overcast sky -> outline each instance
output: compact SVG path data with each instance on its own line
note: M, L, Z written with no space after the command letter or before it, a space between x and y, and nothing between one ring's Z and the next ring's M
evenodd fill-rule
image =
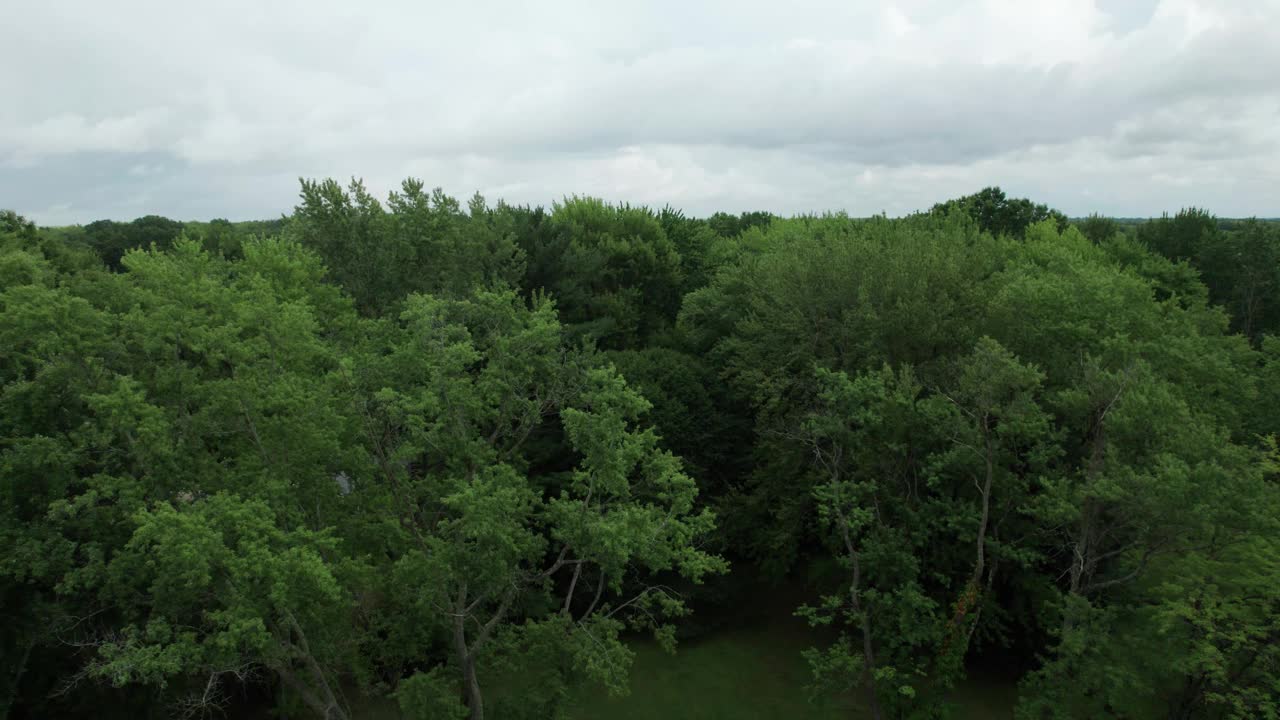
M785 214L843 208L855 215L904 213L993 184L1075 214L1149 215L1194 204L1226 216L1280 215L1280 0L802 0L454 2L368 2L14 0L6 3L0 55L0 203L47 225L157 213L183 219L278 217L295 205L298 177L363 177L380 195L409 175L457 194L544 205L571 193L681 208L694 214L762 208Z

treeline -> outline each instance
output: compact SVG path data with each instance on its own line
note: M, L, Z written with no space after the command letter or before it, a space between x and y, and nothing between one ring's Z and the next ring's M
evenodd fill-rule
M46 228L41 231L65 248L83 253L90 252L109 269L120 271L124 254L131 249L169 249L180 235L198 241L206 251L232 258L240 256L243 243L255 237L279 235L288 220L250 221L233 223L225 219L215 219L208 222L182 222L160 216L150 215L127 222L100 220L81 226Z
M741 587L760 580L799 586L810 601L797 608L826 638L807 653L817 692L859 692L871 718L945 718L968 669L990 661L1021 668L1019 718L1260 718L1280 713L1280 496L1275 438L1280 428L1280 225L1256 220L1224 225L1198 209L1133 226L1095 216L1079 221L992 188L902 219L720 214L707 219L574 197L548 208L460 201L411 179L382 202L358 183L303 182L298 207L279 224L177 223L160 218L43 230L8 212L0 220L0 580L0 709L13 717L236 715L255 703L319 718L349 718L359 696L393 697L406 718L561 716L570 688L585 681L626 689L632 632L652 632L665 643L734 618L751 599Z

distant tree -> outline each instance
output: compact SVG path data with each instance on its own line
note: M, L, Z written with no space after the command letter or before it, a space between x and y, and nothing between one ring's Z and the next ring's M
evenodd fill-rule
M25 240L34 240L36 233L36 227L31 221L11 210L0 210L0 236L6 235Z
M110 220L99 220L84 226L84 241L96 251L110 269L120 270L122 257L129 249L156 247L162 249L170 247L184 227L184 223L159 216L147 215L126 224Z
M714 257L715 247L720 240L716 232L708 222L685 217L680 211L667 207L657 216L665 234L672 242L680 258L682 283L680 291L681 295L706 286L714 269Z
M748 211L737 215L721 212L714 213L708 220L708 224L718 235L728 238L736 237L754 227L766 227L777 218L771 213L764 211Z
M1094 243L1100 243L1110 239L1121 233L1121 225L1113 219L1095 213L1076 223L1076 226L1083 235Z
M420 180L409 178L390 194L385 207L365 189L363 182L354 179L346 190L332 179L320 181L301 180L301 202L295 209L290 231L304 244L317 250L339 284L352 294L363 314L374 315L389 311L410 293L421 292L459 298L478 286L509 286L518 281L523 269L523 258L503 213L490 211L480 196L473 197L465 213L458 202L438 188L428 192Z
M1280 225L1255 219L1225 223L1203 210L1188 207L1171 217L1167 215L1137 225L1136 238L1153 251L1173 261L1185 263L1198 272L1208 290L1210 301L1223 306L1231 315L1233 328L1258 344L1262 335L1280 331Z
M1064 214L1043 204L1037 204L1027 199L1010 199L999 187L988 187L977 193L934 205L931 212L942 215L957 209L971 216L981 229L994 235L1021 238L1029 226L1047 219L1052 219L1061 231L1070 223Z
M1182 210L1172 217L1167 214L1136 226L1136 237L1153 251L1176 261L1193 261L1197 259L1202 248L1215 243L1219 231L1217 219L1207 211L1193 207Z
M635 349L643 346L672 325L680 307L683 282L682 257L657 216L648 209L612 205L598 199L574 197L556 204L551 213L524 210L517 222L525 238L520 241L530 261L524 287L527 293L544 291L553 297L566 330L577 337L591 340L604 349Z
M241 252L241 246L246 238L245 234L239 231L234 224L225 219L213 219L202 227L199 234L204 247L208 252L222 255L226 257L237 257ZM192 231L191 224L188 224L188 232Z
M1235 329L1257 342L1263 333L1280 332L1280 225L1250 219L1237 224L1233 230L1202 235L1203 246L1199 248L1195 261L1210 292L1211 300L1221 304L1231 313Z

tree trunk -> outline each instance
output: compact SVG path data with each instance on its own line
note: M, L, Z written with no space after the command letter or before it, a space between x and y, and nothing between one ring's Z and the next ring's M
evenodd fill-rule
M475 656L469 654L463 665L464 690L467 704L470 712L469 716L470 720L483 720L484 714L483 699L476 669Z
M1169 720L1191 720L1196 714L1197 707L1204 693L1205 673L1199 673L1194 676L1188 676L1185 680L1177 702L1171 705L1168 716Z
M475 653L468 647L465 624L465 594L460 594L460 600L453 616L453 631L455 651L462 676L462 698L468 709L470 720L483 720L484 714L483 699L476 669Z
M994 581L994 562L991 573L987 573L986 540L990 528L991 498L994 481L994 452L984 416L983 420L984 474L981 485L973 478L980 492L980 517L975 542L975 560L970 579L965 584L957 601L954 615L949 624L940 655L949 664L955 662L954 669L958 672L963 665L967 650L981 616L982 599ZM982 585L985 573L987 578L986 588Z
M994 470L993 451L988 440L986 444L985 471L984 483L981 492L981 513L976 542L976 557L971 582L975 588L980 586L985 566L985 545L990 519L990 502L994 477Z
M867 690L873 720L881 720L882 716L874 674L875 662L869 613L863 608L860 599L860 586L861 572L859 555L854 545L843 513L838 511L838 519L841 525L842 537L852 565L852 576L849 589L851 605L855 613L860 619L864 660L863 675L863 683Z
M873 672L875 663L872 644L870 621L868 613L856 606L855 611L859 613L861 620L863 643L864 665L863 678L868 694L873 720L881 720L882 714L878 699L877 687Z
M1072 556L1069 571L1070 578L1068 596L1082 596L1092 573L1093 563L1096 503L1086 494L1082 505L1080 523L1075 540L1072 546ZM1095 421L1086 478L1091 484L1102 472L1105 462L1105 416L1110 407L1103 411ZM1062 625L1063 636L1074 626L1069 614L1064 614Z
M6 687L0 688L4 694L0 698L0 720L5 720L17 697L21 680L25 672L30 655L36 643L34 638L26 642L20 659L12 671L12 679L6 678Z
M976 554L974 567L969 584L965 592L970 604L968 609L971 613L964 626L964 645L956 650L959 654L958 661L962 664L970 641L980 620L982 603L986 589L990 588L994 578L994 565L987 579L986 588L984 589L982 581L987 568L986 555L986 540L990 524L990 513L991 497L994 479L994 449L992 448L988 432L984 430L985 460L985 475L981 493L981 514L976 540Z
M306 705L312 709L322 720L351 720L349 716L331 692L325 689L325 698L318 695L314 689L310 687L294 674L291 669L283 667L277 667L277 674L285 684L296 692Z
M968 625L965 641L966 652L970 644L979 624L983 608L983 601L986 597L990 596L998 568L998 560L993 560L987 573L985 588L980 595L975 596L979 602L975 602L971 619Z
M308 639L300 624L291 613L285 612L286 629L291 636L284 646L289 652L289 657L276 668L277 673L285 683L299 693L305 703L314 709L325 720L349 720L350 716L330 684L324 670L311 652ZM312 681L310 685L296 675L293 665L293 660L301 660Z
M1071 547L1072 555L1069 573L1070 579L1068 593L1069 597L1080 596L1085 580L1086 567L1088 563L1087 558L1091 551L1090 535L1093 531L1092 526L1092 502L1086 498L1076 539ZM1073 626L1072 618L1069 611L1064 611L1062 622L1062 637L1066 636Z

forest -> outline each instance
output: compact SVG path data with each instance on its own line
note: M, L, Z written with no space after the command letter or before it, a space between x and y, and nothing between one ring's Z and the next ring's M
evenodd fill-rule
M458 199L412 178L382 199L360 181L302 180L296 207L278 220L185 222L159 217L42 228L9 210L0 222L0 718L280 718L301 719L742 718L1247 720L1280 717L1280 223L1219 218L1197 207L1143 221L1067 215L992 187L907 216L716 214L706 218L576 196L543 208Z

